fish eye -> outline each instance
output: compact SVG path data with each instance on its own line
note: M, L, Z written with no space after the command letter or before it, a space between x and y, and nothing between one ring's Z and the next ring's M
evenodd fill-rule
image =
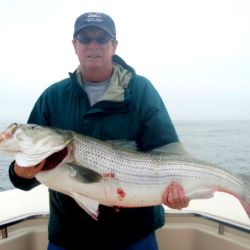
M30 125L30 127L32 130L36 129L37 126L35 125Z

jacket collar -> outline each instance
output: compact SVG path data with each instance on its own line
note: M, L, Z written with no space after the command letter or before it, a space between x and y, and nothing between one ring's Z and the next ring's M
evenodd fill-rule
M131 96L129 84L135 73L132 67L128 66L121 58L115 55L113 59L113 72L110 81L109 87L108 87L100 101L93 106L88 113L105 112L115 112L119 110L119 112L128 112L131 100ZM74 73L75 74L70 74L71 79L76 82L79 87L83 84L79 68L79 66Z
M116 102L124 102L125 100L125 90L128 86L130 80L132 76L132 72L120 65L114 62L113 65L113 70L109 85L107 89L102 97L99 102L105 101ZM83 81L80 73L80 69L79 65L76 71L76 80L78 84L83 85Z

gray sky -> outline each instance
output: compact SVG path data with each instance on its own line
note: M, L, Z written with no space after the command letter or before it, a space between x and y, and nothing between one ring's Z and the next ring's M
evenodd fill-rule
M117 36L119 43L117 54L121 56L141 74L147 77L154 85L162 97L173 120L182 119L250 119L250 0L166 0L142 1L128 0L124 2L116 0L43 0L39 1L31 0L0 0L0 30L1 34L0 47L0 120L7 119L14 121L26 119L36 99L47 86L68 76L68 72L74 71L78 64L71 41L75 19L82 13L88 11L100 11L112 15L117 27Z

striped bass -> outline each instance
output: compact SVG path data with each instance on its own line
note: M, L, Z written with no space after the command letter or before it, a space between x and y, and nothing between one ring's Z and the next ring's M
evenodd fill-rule
M21 124L13 123L6 130L0 133L0 151L14 154L17 164L21 166L33 166L46 159L43 169L35 176L39 182L54 190L70 196L94 218L98 218L98 204L121 207L140 207L161 204L163 192L172 181L176 181L184 188L186 196L190 199L204 199L211 198L216 191L226 192L234 196L239 200L250 219L250 184L249 177L236 176L212 164L186 156L167 153L157 151L143 152L128 149L111 142L104 142L68 130L64 130L30 124Z

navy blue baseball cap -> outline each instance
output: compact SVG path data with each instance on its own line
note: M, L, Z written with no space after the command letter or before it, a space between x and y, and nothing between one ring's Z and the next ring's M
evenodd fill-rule
M111 37L115 39L116 37L116 31L115 24L112 18L106 14L97 12L89 12L81 15L76 19L74 27L74 31L73 38L75 38L79 31L85 28L90 27L97 27L107 32Z

